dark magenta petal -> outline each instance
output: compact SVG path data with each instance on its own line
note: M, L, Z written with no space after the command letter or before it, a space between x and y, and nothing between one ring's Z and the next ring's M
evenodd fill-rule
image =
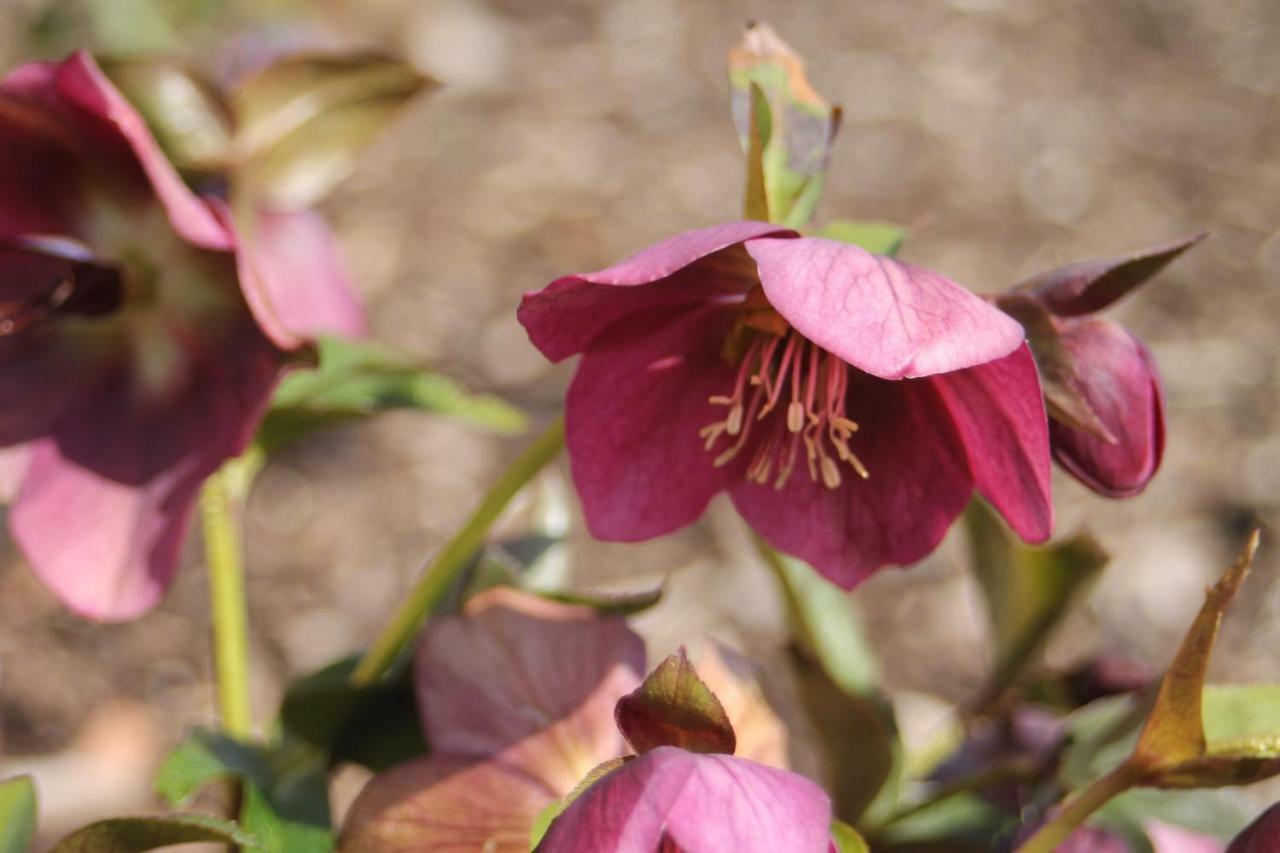
M363 789L347 814L340 848L347 853L410 853L427 850L488 851L495 853L524 853L528 851L532 826L539 814L565 792L549 788L546 784L503 756L486 760L436 754L378 774Z
M279 347L291 349L322 334L355 337L365 332L364 314L333 234L324 219L313 211L277 212L261 209L256 211L251 227L239 235L237 258L241 286L249 305L260 325ZM232 228L229 211L219 205L218 212L228 229Z
M1048 425L1034 360L1026 343L1011 355L979 366L931 378L951 414L967 453L978 491L1001 513L1015 532L1028 542L1047 541L1053 529L1054 511L1051 497Z
M534 744L534 735L553 728L556 734L543 744L551 753L541 758L528 758L545 775L555 776L554 768L566 765L565 754L582 756L585 764L557 777L567 792L592 766L625 752L625 745L613 722L613 704L640 683L644 669L644 644L621 617L602 617L591 608L557 603L508 588L497 588L470 600L463 615L434 623L426 633L416 664L419 703L428 740L436 751L479 756L496 753L515 743Z
M791 240L755 239L744 244L757 263L760 280L769 303L802 335L855 367L885 380L925 376L979 365L1012 353L1025 339L1021 326L1000 310L964 288L930 271L869 253L856 246L822 238L809 237Z
M54 83L57 66L49 63L31 63L17 68L0 81L0 236L11 237L32 233L51 234L71 234L76 230L76 204L80 199L84 173L75 156L78 140L59 109Z
M830 799L816 784L800 775L729 756L690 753L671 747L659 747L609 773L586 790L553 822L538 849L541 853L576 853L595 850L616 853L654 853L665 839L687 853L715 853L722 850L749 853L823 853L829 849Z
M743 453L731 464L718 468L699 434L700 428L724 418L723 410L708 403L709 396L727 394L736 374L720 355L732 316L716 307L694 310L659 311L628 317L613 324L586 350L566 396L566 438L573 479L581 499L588 528L596 538L625 541L643 540L675 530L699 518L712 497L740 478L750 454Z
M1230 843L1226 853L1273 853L1280 848L1280 802L1272 806L1247 827Z
M848 444L870 472L865 481L848 471L839 487L832 489L808 476L802 459L782 490L744 480L731 489L733 502L749 525L777 549L805 560L827 578L849 590L886 564L905 565L919 560L935 548L972 494L973 480L966 455L947 407L930 381L922 380L883 381L864 376L850 385L848 415L861 426Z
M786 229L763 222L741 221L686 232L647 248L620 263L596 272L559 278L542 290L525 294L517 315L533 342L549 360L558 361L583 351L600 332L624 316L646 310L695 303L719 292L743 292L754 280L754 269L740 249L726 251L753 237L795 235Z
M141 116L106 77L88 53L77 52L57 67L55 86L57 93L64 103L91 121L99 123L127 144L150 183L154 192L165 209L174 231L194 245L213 250L230 250L234 240L207 204L190 190L167 159Z
M1163 454L1164 440L1163 394L1152 356L1142 342L1118 325L1095 317L1062 322L1059 340L1074 365L1072 385L1117 442L1113 443L1055 421L1049 425L1054 457L1068 471L1093 490L1110 497L1132 496L1142 491L1158 469Z

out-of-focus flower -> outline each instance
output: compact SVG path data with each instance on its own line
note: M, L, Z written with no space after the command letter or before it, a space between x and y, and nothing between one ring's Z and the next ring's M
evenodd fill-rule
M634 542L669 532L696 520L714 494L727 490L741 514L772 546L810 562L827 577L849 589L887 563L910 564L933 550L976 487L1025 540L1042 542L1052 531L1047 427L1035 366L1019 325L975 295L936 274L835 241L808 237L762 222L745 221L686 232L599 272L564 277L525 297L518 313L534 344L553 362L583 354L567 396L566 425L572 472L590 531L599 538Z
M618 698L639 684L644 668L644 645L620 617L601 617L589 608L556 603L507 588L497 588L472 599L461 616L436 622L427 631L416 664L419 706L432 755L399 766L372 779L353 806L343 830L343 851L406 851L432 848L528 852L534 821L542 811L566 795L595 767L626 752L626 745L613 722L613 707Z
M831 803L820 786L797 774L733 756L737 737L725 709L681 653L665 660L634 692L619 700L615 713L619 729L638 754L600 769L552 823L537 849L542 853L597 850L637 853L674 850L701 853L731 850L746 853L824 853L831 848Z
M1150 278L1200 239L1203 235L1119 258L1080 262L1052 270L1019 285L997 298L998 305L1024 324L1040 370L1050 419L1053 455L1064 468L1092 490L1109 497L1131 496L1142 491L1158 469L1164 448L1163 391L1152 355L1144 344L1119 324L1093 316Z
M195 498L204 479L248 443L286 359L286 351L317 331L351 331L359 326L358 310L348 297L323 225L307 218L269 227L294 229L288 240L255 239L253 253L245 253L224 203L192 194L163 154L143 120L88 56L80 52L61 63L24 64L0 82L0 447L23 454L21 484L9 518L12 534L41 578L69 606L90 618L123 619L139 615L157 603L172 578ZM294 238L304 231L312 251L299 252Z
M1268 809L1233 839L1227 849L1226 853L1270 853L1280 849L1280 802Z

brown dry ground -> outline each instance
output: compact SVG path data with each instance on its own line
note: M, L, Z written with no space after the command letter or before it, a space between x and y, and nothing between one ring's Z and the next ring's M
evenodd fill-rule
M1103 647L1163 663L1212 577L1256 519L1274 526L1280 487L1280 345L1280 57L1280 4L1270 0L863 0L855 3L648 0L324 0L276 26L404 52L447 84L391 131L327 205L369 302L376 333L471 384L509 396L544 420L555 411L571 367L548 367L527 342L512 313L520 293L567 272L596 268L673 232L738 216L742 166L727 112L722 60L746 19L767 19L810 58L815 83L846 110L821 218L872 218L919 225L903 256L987 292L1060 262L1121 252L1208 229L1214 236L1114 314L1151 344L1167 380L1170 438L1164 471L1141 498L1109 503L1059 477L1061 530L1087 524L1116 557L1107 575L1055 644L1050 658L1063 662ZM256 705L265 721L288 678L366 643L412 577L519 445L454 424L401 413L325 434L272 463L253 498L248 532ZM146 806L145 770L185 726L212 718L206 594L197 547L164 606L138 623L91 625L62 611L6 545L0 578L0 774L39 766L52 825L127 804ZM718 505L707 521L680 535L640 546L596 545L576 536L565 573L574 586L646 586L675 568L667 601L640 621L657 652L707 627L768 653L782 625L766 576L752 563L733 513ZM959 542L949 541L925 567L883 573L856 592L893 687L963 701L982 682L989 640ZM1213 669L1218 678L1280 680L1280 552L1265 543L1259 570L1232 615ZM42 2L6 0L0 54L13 63L26 51L20 29Z

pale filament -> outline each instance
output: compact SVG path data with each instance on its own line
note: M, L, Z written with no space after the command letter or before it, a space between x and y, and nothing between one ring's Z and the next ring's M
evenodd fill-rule
M782 489L792 474L802 452L810 478L834 490L842 484L841 463L846 463L861 479L869 477L867 469L848 445L859 425L845 415L849 367L842 360L826 352L791 329L783 336L761 332L755 335L741 361L730 394L709 397L710 404L727 407L725 418L702 428L699 434L710 452L723 437L733 442L717 454L714 465L723 466L735 458L747 445L753 426L759 423L752 461L746 470L748 478L763 485L772 480L775 489Z

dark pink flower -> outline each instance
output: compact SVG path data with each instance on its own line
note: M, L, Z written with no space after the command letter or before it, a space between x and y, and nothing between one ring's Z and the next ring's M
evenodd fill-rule
M573 474L590 531L598 538L631 541L668 533L697 519L713 495L726 490L747 522L775 547L806 560L839 584L851 588L886 563L908 564L930 553L977 487L1025 540L1044 541L1052 530L1047 427L1036 371L1021 328L989 303L934 273L831 240L809 238L763 222L744 221L687 232L599 272L566 277L525 296L518 315L535 345L554 362L582 353L566 402L567 440Z
M1226 853L1272 853L1280 848L1280 802L1268 809L1233 839L1227 849Z
M140 116L82 52L61 63L24 64L0 82L0 447L22 456L20 486L9 519L12 534L44 582L74 610L94 618L126 619L144 612L159 600L172 577L195 497L203 480L249 441L291 347L318 331L352 331L360 324L355 305L327 292L346 284L332 263L327 229L309 216L263 227L291 232L273 243L266 233L245 253L223 203L193 195L164 156ZM293 248L299 234L311 240L308 253Z
M1164 449L1164 415L1161 382L1150 350L1138 339L1117 323L1093 316L1159 272L1202 237L1197 237L1120 258L1082 262L1055 269L1020 285L1000 297L997 303L1024 324L1040 369L1051 421L1052 451L1059 464L1095 492L1111 497L1132 496L1142 491L1158 469Z

